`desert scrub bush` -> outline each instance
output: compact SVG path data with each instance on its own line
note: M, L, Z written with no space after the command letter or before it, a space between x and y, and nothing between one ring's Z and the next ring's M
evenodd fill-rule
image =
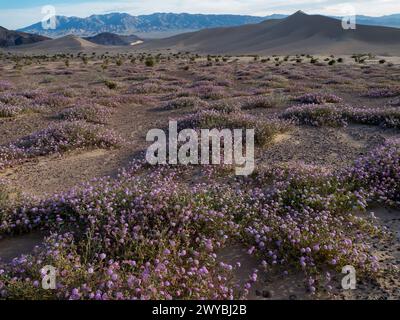
M279 108L285 106L288 100L286 96L281 94L277 94L273 93L275 94L258 96L247 97L242 100L241 105L242 103L242 108L246 110L248 109L267 108Z
M2 217L2 211L9 207L10 199L10 193L8 187L5 182L1 178L0 181L0 220Z
M104 83L107 88L111 90L113 90L117 88L117 86L118 86L116 82L109 80L104 80Z
M152 57L147 57L145 60L145 65L148 67L154 67L156 62L154 58Z
M6 91L14 88L14 86L11 82L4 80L0 80L0 92L2 91Z
M174 93L179 91L181 87L165 83L158 79L154 79L156 80L150 80L139 83L134 84L130 86L127 90L128 95L129 94L150 94L169 93L173 92Z
M217 100L222 99L227 97L228 95L225 88L221 86L205 85L201 85L194 87L192 90L193 94L201 98L201 99L210 100Z
M45 110L46 109L42 106L38 105L26 104L19 105L9 104L5 104L1 102L0 103L0 118L4 118L13 117L23 113L34 112L41 112Z
M83 120L94 123L103 124L107 123L108 120L111 115L111 111L107 108L103 106L94 104L87 104L83 103L82 105L77 105L66 109L62 111L57 115L59 119L72 121Z
M336 107L324 105L312 104L307 104L305 105L299 105L291 107L284 111L281 116L284 119L288 119L292 120L296 123L299 124L315 126L334 126L332 127L342 126L347 124L344 118L343 118L341 110Z
M371 125L378 125L387 128L400 128L400 109L393 107L372 108L364 107L340 106L327 105L308 104L304 105L299 105L289 108L282 113L281 117L285 119L290 119L298 124L302 124L314 126L344 126L349 123Z
M222 99L220 100L214 101L208 104L206 108L206 109L211 110L212 110L223 113L230 113L239 112L241 108L240 102L236 99Z
M284 88L288 86L289 82L289 81L285 76L281 75L266 75L263 80L266 82L260 82L260 86L263 86L271 88Z
M33 98L33 103L39 105L41 105L49 107L60 107L69 105L71 102L71 98L65 96L65 95L57 93L39 92L35 93L31 93L34 95Z
M215 110L203 110L183 118L178 122L178 126L182 129L188 128L201 129L244 129L255 129L255 143L260 146L264 146L268 144L276 134L282 133L290 130L292 125L290 121L285 121L273 118L273 119L260 120L257 117L239 112L232 112L228 113Z
M121 139L113 130L108 130L101 126L92 124L82 121L76 121L74 122L68 122L52 125L45 129L32 134L7 145L0 146L0 168L12 165L34 157L57 153L63 153L74 149L95 147L100 148L110 148L120 145Z
M187 109L193 109L193 108L197 109L201 109L205 108L208 104L204 101L197 97L180 97L170 101L165 105L164 105L162 109L166 110Z
M378 88L372 88L370 89L365 93L362 95L369 98L388 98L393 97L400 96L400 86L392 86L394 87Z
M4 93L0 93L0 103L2 103L8 105L19 105L28 104L31 102L29 97L27 97L23 94L25 93L14 93L6 92Z
M0 118L12 117L17 115L21 113L23 109L21 106L9 105L5 105L7 104L0 103Z
M303 104L316 104L335 103L339 103L343 101L342 98L341 98L334 94L324 93L308 93L306 94L295 98L295 102L296 101Z
M370 125L378 125L382 127L391 128L395 128L400 129L400 112L399 108L394 107L390 107L370 108L366 107L360 108L348 106L344 106L341 111L344 119L348 122Z

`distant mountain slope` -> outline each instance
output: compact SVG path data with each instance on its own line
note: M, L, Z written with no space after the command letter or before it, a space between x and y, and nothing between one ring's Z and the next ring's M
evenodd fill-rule
M198 30L206 28L233 26L256 23L272 18L281 18L285 16L281 15L273 15L269 17L258 17L242 15L221 15L189 14L183 13L179 14L171 13L156 13L149 15L132 16L125 13L112 13L103 15L95 15L85 18L57 16L57 28L54 30L43 30L41 22L35 24L19 30L53 37L57 37L72 34L80 36L93 36L97 34L106 32L127 35L138 33L168 32L172 31L176 32L180 30Z
M4 28L0 26L0 47L8 47L20 45L33 43L41 41L48 40L49 38L43 36L25 33L16 31L12 31Z
M134 35L127 36L104 32L92 37L88 37L84 38L86 40L100 45L113 46L123 46L130 45L141 40L140 38Z
M380 26L393 27L400 28L400 14L394 14L392 15L388 15L380 17L373 17L363 16L361 15L357 16L357 23L365 25L371 25Z
M22 51L32 53L55 53L76 52L88 50L92 50L101 47L98 45L73 35L63 37L32 44L19 46L15 48L18 51Z
M236 27L211 29L179 35L165 39L149 41L139 46L138 49L157 50L170 49L191 51L203 53L222 54L266 54L321 53L327 53L350 54L358 52L368 52L380 54L400 54L400 29L383 27L359 25L356 30L343 30L340 20L318 15L308 15L300 11L284 19L265 21L259 24Z

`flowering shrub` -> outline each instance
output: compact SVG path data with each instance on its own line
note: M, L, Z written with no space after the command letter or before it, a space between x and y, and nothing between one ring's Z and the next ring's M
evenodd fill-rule
M214 110L218 112L224 113L228 113L239 112L241 108L241 105L239 101L232 99L222 99L213 102L208 105L208 109L210 110Z
M134 85L128 89L128 93L133 94L156 94L170 92L178 91L180 87L174 86L161 84L157 83L149 82L150 83L146 83Z
M6 146L0 146L0 168L17 163L30 158L56 153L62 153L74 149L88 147L110 148L119 144L120 138L112 131L99 126L86 123L86 122L77 121L75 122L69 122L53 125L44 130L32 134Z
M385 98L399 96L400 94L400 87L395 86L397 87L378 88L373 88L368 90L367 93L364 94L365 97L374 98Z
M264 261L265 266L283 265L289 269L294 268L302 269L308 276L308 287L311 293L322 287L329 288L329 280L324 277L323 272L324 268L340 270L341 266L347 263L358 267L363 273L372 274L378 271L379 265L377 258L369 253L370 247L364 242L360 234L379 234L378 230L364 220L355 216L351 213L354 209L363 210L366 206L367 199L364 191L353 188L353 185L340 178L340 174L326 174L314 167L306 168L298 167L276 172L272 176L275 180L272 195L267 196L270 200L249 220L249 225L245 228L244 236L254 244L251 250L259 255ZM262 181L269 177L261 175L257 180Z
M275 108L284 106L288 99L284 96L279 94L271 94L273 95L263 96L257 96L249 97L245 98L242 102L242 108L245 109L268 108Z
M149 96L140 95L128 94L118 94L118 95L106 97L96 97L91 100L93 103L108 107L115 108L128 103L141 104L150 104L154 103L154 100Z
M371 201L372 200L378 201L388 205L400 208L400 140L398 139L387 140L385 144L372 151L367 155L359 159L355 164L353 168L349 171L349 175L359 184L370 192Z
M23 256L4 266L0 278L2 285L2 296L8 298L113 299L227 299L244 297L258 273L251 274L244 288L237 287L231 280L231 272L235 265L217 264L218 250L233 241L248 246L250 253L260 258L265 269L278 264L287 270L300 269L306 273L306 284L310 292L329 287L330 278L327 270L340 270L345 264L357 267L359 277L372 276L379 270L379 264L367 241L369 237L380 236L380 231L365 220L352 214L352 210L363 210L366 206L375 180L389 168L392 182L382 184L394 196L398 185L398 161L399 143L390 147L382 156L393 153L392 162L374 167L372 179L365 181L363 160L346 174L324 172L314 167L301 166L258 173L244 181L238 181L231 184L219 183L214 179L216 171L206 167L206 183L187 184L179 182L179 177L191 174L189 168L163 166L146 171L146 166L136 162L131 170L122 171L118 179L104 178L50 199L34 204L26 203L2 216L0 234L23 232L42 226L53 233L45 241L44 247L34 254L27 257ZM41 290L39 266L51 264L58 269L57 290ZM376 157L377 152L369 156Z
M0 102L0 118L4 117L12 117L18 115L22 113L31 112L40 112L44 110L45 109L44 107L40 105L24 104L7 104Z
M314 104L306 104L304 105L299 105L291 107L284 111L281 117L285 119L289 119L294 121L298 124L301 124L315 126L341 126L346 125L346 122L342 115L340 108L330 106Z
M163 108L164 110L168 110L196 108L200 109L204 108L207 104L208 103L196 97L181 97L174 100L169 101Z
M375 125L379 125L383 127L392 128L400 128L400 109L393 107L367 108L345 107L342 111L343 117L349 122L362 124Z
M82 120L95 123L107 123L108 120L111 114L110 110L105 107L99 105L91 104L87 104L85 105L79 105L72 107L66 109L61 112L58 116L60 119L73 121Z
M4 91L12 89L14 87L12 83L8 81L4 80L0 80L0 91Z
M5 93L1 93L0 96L0 103L11 105L28 105L30 102L29 98L21 94L7 92Z
M237 112L227 113L214 110L204 110L181 119L178 125L181 129L189 128L204 129L211 129L215 128L220 129L255 129L255 143L261 146L263 146L270 142L274 135L288 131L291 126L291 122L273 118L274 119L261 120L254 116Z
M202 85L200 86L196 86L193 90L194 95L198 96L202 99L211 100L218 100L227 97L227 94L224 87L219 86L207 85Z
M39 104L37 105L42 105L50 107L60 107L69 105L71 102L71 98L65 96L61 94L55 93L51 93L51 94L43 92L39 92L41 93L37 93L34 99L34 103Z
M22 112L23 108L19 106L11 105L6 105L2 103L0 103L0 118L3 117L12 117Z
M400 112L398 108L391 107L373 108L362 108L347 106L311 105L300 105L291 107L284 111L281 117L285 119L290 119L299 124L302 124L316 126L343 126L349 123L354 123L370 125L378 125L389 128L400 128Z
M6 210L5 209L7 205L8 208L9 202L9 192L5 182L1 179L0 180L0 211ZM2 216L0 213L0 217Z
M342 98L339 97L333 94L325 93L310 93L306 94L296 98L295 100L300 103L305 104L316 104L335 103L339 103L343 101Z

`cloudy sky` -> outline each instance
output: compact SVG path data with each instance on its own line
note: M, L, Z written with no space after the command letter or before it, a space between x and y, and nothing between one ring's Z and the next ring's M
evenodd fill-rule
M396 13L400 13L400 0L283 0L119 0L113 1L105 0L0 0L0 25L12 29L23 27L42 20L42 6L51 5L55 7L57 15L86 17L92 14L98 14L114 12L126 12L134 15L147 14L157 12L219 13L252 15L263 16L275 13L283 13L290 14L300 9L308 13L317 13L329 15L345 15L349 4L353 6L357 14L378 16Z

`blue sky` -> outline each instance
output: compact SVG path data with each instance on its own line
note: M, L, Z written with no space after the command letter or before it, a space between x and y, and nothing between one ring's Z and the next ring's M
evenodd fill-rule
M275 13L292 13L300 9L308 13L318 13L330 15L344 15L350 3L358 14L378 16L396 13L400 13L400 0L284 0L118 0L112 1L106 0L0 0L0 25L12 29L23 27L40 21L44 15L40 12L44 5L53 5L56 10L56 14L60 15L86 17L92 14L99 14L113 12L126 12L134 15L147 14L157 12L166 12L213 13L246 14L263 16Z

